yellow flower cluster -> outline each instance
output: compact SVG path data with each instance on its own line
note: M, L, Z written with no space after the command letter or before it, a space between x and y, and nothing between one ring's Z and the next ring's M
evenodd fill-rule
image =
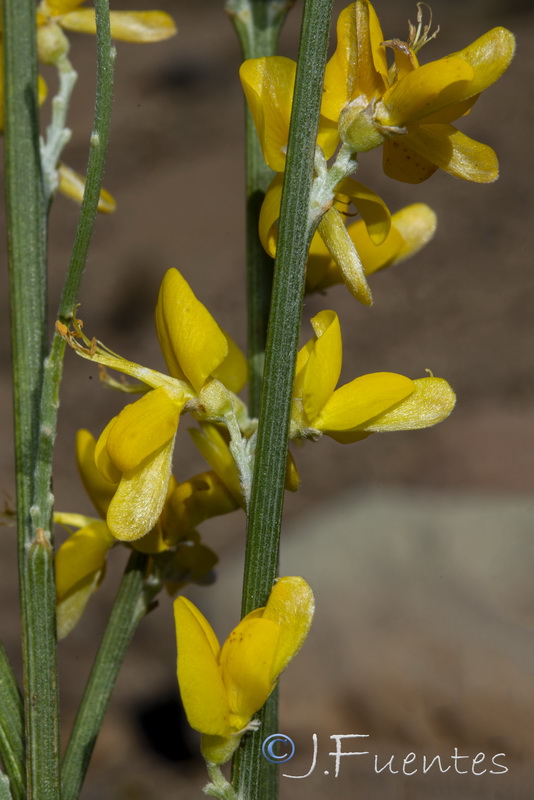
M368 0L357 0L341 12L337 25L337 47L326 67L318 131L315 185L318 207L312 210L318 228L311 245L307 279L307 291L319 290L343 280L351 292L366 306L372 302L365 276L406 258L421 249L433 235L436 223L434 213L424 204L413 205L392 216L383 201L366 186L348 177L357 167L357 155L382 145L384 172L393 179L415 184L427 179L439 168L461 179L485 183L498 177L498 162L493 149L459 132L450 122L468 114L481 92L495 82L509 65L515 51L515 37L505 28L494 28L461 51L421 66L417 53L430 38L428 25L423 27L420 9L417 28L411 25L408 40L393 39L385 41L376 12ZM239 71L248 106L252 114L266 163L277 173L268 191L261 212L259 234L265 249L274 257L296 70L296 63L286 57L274 56L246 60ZM341 214L352 203L362 218L345 231ZM342 144L330 173L326 164ZM393 54L393 62L388 64L388 48Z
M86 431L78 433L77 452L82 480L99 513L99 519L59 513L58 522L78 528L60 548L56 559L61 636L73 627L103 575L108 551L118 541L149 554L160 579L174 591L188 580L204 580L217 558L200 543L195 527L209 517L249 505L257 424L238 395L247 381L247 362L242 352L196 296L181 273L171 268L162 280L156 307L156 332L169 373L159 372L123 358L83 333L81 321L75 320L72 330L57 322L57 330L80 356L139 380L127 389L141 395L108 423L96 442ZM311 242L306 281L308 291L320 291L342 281L365 306L373 302L366 277L419 251L435 233L436 216L428 206L417 202L391 214L381 197L351 177L359 154L382 145L387 175L414 184L426 179L438 168L464 179L487 183L497 177L497 161L492 149L461 134L449 123L469 112L479 94L504 72L514 53L514 38L507 30L497 27L461 51L420 67L417 53L431 37L428 26L411 26L408 41L385 41L374 9L368 0L355 0L338 18L336 49L326 68L309 218ZM276 582L266 605L245 616L221 647L208 621L191 602L180 596L174 606L178 648L178 680L188 720L202 735L202 752L213 768L229 760L245 731L256 728L253 717L271 693L281 672L300 648L308 632L314 611L313 593L302 577L285 577ZM445 379L430 376L414 379L393 372L371 372L338 387L342 364L341 324L334 310L323 310L311 320L314 334L297 355L290 421L290 438L316 440L324 434L342 443L353 443L379 433L426 428L444 420L454 408L455 394ZM239 73L267 164L277 173L265 198L259 224L260 239L268 253L275 255L296 65L287 57L248 59ZM181 417L188 412L197 421L192 437L212 469L181 484L172 477L173 451ZM39 25L93 31L94 14L79 7L79 0L44 0L38 11ZM127 38L170 29L165 19L151 15L116 14L111 29ZM296 467L288 457L286 487L298 487ZM352 204L362 218L347 226L344 219ZM394 55L388 65L388 47Z

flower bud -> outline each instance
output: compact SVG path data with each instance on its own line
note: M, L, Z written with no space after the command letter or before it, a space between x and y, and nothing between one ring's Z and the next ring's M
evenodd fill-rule
M37 34L38 57L40 61L47 64L56 65L60 59L68 53L70 46L69 42L59 25L53 22L49 22L48 24L38 27Z

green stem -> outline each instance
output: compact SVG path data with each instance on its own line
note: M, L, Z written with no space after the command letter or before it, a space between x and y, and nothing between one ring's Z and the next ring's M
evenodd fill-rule
M315 147L328 40L332 0L305 0L280 221L279 234L268 335L256 457L249 515L242 614L265 604L277 574L280 529L283 504L291 400L303 297L306 262L313 229L307 221L314 165ZM262 759L261 742L270 732L264 727L260 736L247 734L236 756L235 777L239 795L250 800L255 800L263 794L260 775Z
M85 190L75 240L58 310L58 317L63 323L68 325L73 316L96 218L107 150L111 117L115 50L111 42L108 0L95 0L97 35L97 91L93 131L91 136ZM39 511L38 524L46 530L50 528L53 505L53 497L50 492L53 450L57 426L57 416L59 404L59 391L62 374L65 341L55 332L49 354L44 363L43 387L41 401L41 419L40 438L36 469L35 506Z
M261 244L258 233L259 215L265 194L274 174L265 163L250 111L245 106L246 188L246 228L248 349L249 371L248 405L251 417L257 417L259 412L267 328L273 277L273 261ZM280 0L228 0L226 7L240 41L244 59L271 56L276 53L280 31L293 2Z
M3 646L0 644L0 706L2 713L0 720L0 757L9 780L13 800L23 800L25 796L24 769L24 707L17 683Z
M19 534L19 560L26 729L26 781L28 799L55 800L59 793L59 732L53 572L53 556L48 536L49 524L41 526L38 521L39 511L34 502L36 460L41 428L39 410L46 339L46 205L43 195L38 133L37 74L35 5L33 0L5 0L3 26L5 61L5 127L6 199L9 232L10 292L12 334L18 530Z
M134 550L130 558L117 595L103 638L94 663L75 722L63 761L61 789L62 800L76 800L80 792L99 731L120 669L127 649L138 625L149 609L151 603L160 586L146 586L145 572L149 557Z

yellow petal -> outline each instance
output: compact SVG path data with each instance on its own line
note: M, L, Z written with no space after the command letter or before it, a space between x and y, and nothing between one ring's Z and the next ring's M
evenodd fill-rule
M159 341L171 375L180 379L186 378L198 393L208 378L221 364L228 354L228 345L226 337L204 305L198 300L181 274L175 269L169 269L163 279L159 293L156 311L156 324Z
M259 236L262 244L267 253L273 258L275 258L278 233L278 221L280 214L282 189L283 183L283 174L278 174L274 178L267 191L261 208L259 220Z
M341 111L346 105L362 94L369 100L381 96L387 86L387 75L388 71L385 48L381 44L384 39L377 16L371 4L365 0L359 0L346 8L340 13L337 24L337 45L336 50L326 66L321 113L327 118L337 122Z
M420 67L393 84L383 97L381 102L377 108L376 119L382 125L402 126L416 122L452 104L464 99L467 84L474 76L473 68L464 60L452 57L447 57Z
M82 202L85 189L85 178L64 164L59 164L58 169L59 184L58 188L61 193L80 204ZM116 203L111 194L104 189L102 189L99 196L98 211L102 213L111 213L115 211L116 207Z
M132 42L142 42L146 43L162 41L171 37L176 33L176 26L172 18L164 12L159 11L137 12L117 12L111 11L110 16L111 36L115 39ZM73 31L94 34L96 33L95 12L91 9L83 9L65 14L59 21L63 28Z
M38 8L39 12L46 16L57 16L65 14L73 10L82 4L86 0L42 0Z
M188 429L196 446L231 494L234 499L239 505L243 505L243 500L238 471L226 441L221 432L216 426L210 423L201 423L199 429L195 428Z
M155 525L162 511L171 474L174 437L168 444L160 448L152 457L145 459L137 469L124 473L116 492L109 506L106 521L109 528L114 536L121 541L132 541L140 538L149 532Z
M166 551L176 543L175 541L169 541L163 523L163 519L171 496L177 485L175 478L171 475L165 499L164 509L153 528L147 534L136 540L131 542L131 547L139 552L147 554L156 554Z
M341 194L347 196L359 212L367 228L370 237L376 246L382 244L389 232L391 227L391 215L385 202L375 193L363 184L350 178L345 178L336 188L336 195Z
M428 179L437 169L436 165L410 147L406 136L399 136L386 141L383 146L383 168L386 175L393 179L412 184L418 184Z
M195 476L189 480L179 484L175 487L165 507L163 518L163 524L167 541L176 542L206 519L228 513L239 507L238 503L218 476L214 471L208 471Z
M364 426L367 432L385 432L401 430L413 430L429 427L443 421L453 410L456 400L455 394L445 379L431 377L413 380L415 391L394 408L383 413L369 423Z
M229 335L223 331L226 338L228 353L226 357L220 365L212 371L212 375L226 386L232 392L237 393L243 389L248 379L248 365L246 357L242 351Z
M396 255L393 263L398 263L418 253L433 237L437 226L437 217L434 211L424 203L415 203L405 207L394 214L392 220L393 228L398 231L402 239L402 244Z
M406 144L421 156L455 177L480 183L488 183L497 180L499 172L497 156L491 147L474 140L447 124L434 124L432 125L419 125L411 127L406 137Z
M44 79L38 74L38 99L39 105L42 105L46 99L48 92L47 85ZM3 102L2 104L2 109L0 109L0 113L3 114ZM2 84L3 86L3 79Z
M95 452L96 440L89 431L83 429L76 432L76 460L82 482L86 491L98 512L102 517L106 516L108 506L116 489L116 484L105 479L97 468L95 461Z
M371 241L363 221L358 221L347 228L348 233L353 242L360 257L366 275L372 274L378 270L394 263L402 246L402 238L394 225L393 225L387 237L383 243L378 246Z
M241 66L239 74L248 105L253 118L265 161L276 172L283 172L285 165L293 94L296 71L296 63L290 59L279 56L247 59Z
M426 204L417 203L406 207L395 213L392 218L392 227L390 233L382 245L378 246L373 245L362 222L356 222L347 229L361 258L366 274L370 275L379 270L398 263L415 254L431 239L435 232L437 221L436 215Z
M296 492L300 486L300 478L297 467L292 454L288 451L286 462L285 488L287 491Z
M160 387L147 393L134 403L126 406L120 413L109 433L107 441L107 450L112 462L121 473L133 471L146 459L173 440L177 430L182 406L170 397L164 387Z
M276 582L272 590L263 614L263 619L274 621L281 628L270 680L274 682L300 649L308 634L313 618L315 607L314 597L311 589L305 580L300 577L283 577Z
M104 479L110 483L117 485L121 479L121 473L113 463L110 458L107 448L108 437L118 417L113 417L103 430L95 445L94 458L97 469Z
M306 292L320 291L330 285L343 282L343 277L337 265L333 260L328 249L317 231L313 236L309 251L306 272Z
M335 208L330 208L321 219L318 226L318 232L340 270L347 287L356 299L366 306L372 306L372 294L367 282L361 261L352 241L349 236L342 217Z
M103 568L108 550L116 543L107 526L104 522L96 521L72 534L57 550L55 558L56 588L56 597L59 602L81 582Z
M217 640L208 622L194 605L184 597L178 597L174 603L174 612L178 652L177 667L178 681L182 700L189 723L194 729L206 734L217 736L226 737L230 734L230 715L228 699L214 649Z
M496 27L477 39L464 49L450 55L464 60L471 65L474 71L474 75L470 83L469 92L469 97L479 93L495 82L509 66L515 51L515 37L511 32L502 27Z
M89 575L83 580L68 594L56 602L56 617L57 637L59 641L65 638L74 628L78 623L84 611L91 596L98 587L103 577L103 570L99 570Z
M342 341L339 320L335 312L326 310L321 312L312 319L312 324L317 335L308 359L302 384L302 400L305 413L310 424L316 418L334 391L340 377L342 361Z
M347 431L357 428L367 430L365 423L384 412L410 395L415 391L414 382L404 376L392 373L383 372L364 375L337 389L328 401L317 419L313 421L313 427L326 433L330 431Z
M223 646L220 657L220 665L230 708L232 728L239 731L247 724L255 712L262 707L274 687L272 675L276 649L280 633L280 625L270 620L254 618L242 620L229 636Z

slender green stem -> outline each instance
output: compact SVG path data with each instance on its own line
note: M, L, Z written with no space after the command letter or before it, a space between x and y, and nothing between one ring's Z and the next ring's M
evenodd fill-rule
M6 202L8 217L14 392L14 416L17 486L17 509L19 536L19 568L23 637L23 654L26 727L26 781L28 799L55 800L59 792L59 738L57 672L55 637L55 604L53 578L53 556L48 535L49 524L41 526L38 521L39 511L34 502L36 458L41 430L39 408L43 374L43 359L46 342L46 205L43 195L38 132L35 3L31 0L5 0L4 5L3 35L5 50L5 116Z
M248 403L250 415L256 417L259 413L266 337L273 276L273 261L263 248L258 235L259 216L265 193L273 177L273 172L265 163L250 111L245 107L246 183L246 225L248 348L249 370L249 392ZM244 59L275 55L280 31L293 2L281 0L227 0L226 9L233 23L240 42Z
M61 787L63 800L76 800L80 792L99 731L120 669L127 649L138 625L147 612L154 596L160 588L159 584L149 587L145 580L145 572L149 556L134 551L130 558L117 595L103 638L94 663L74 725L63 762Z
M25 796L24 765L24 709L21 695L14 675L3 646L0 644L0 707L2 711L0 718L0 757L10 783L11 793L13 800L22 800Z
M260 213L266 191L273 177L273 171L265 163L250 110L245 102L246 195L246 251L247 273L247 339L249 370L248 399L249 414L253 417L259 416L267 331L274 271L273 259L266 253L260 241L258 230ZM244 59L271 56L276 53L281 29L293 2L288 0L228 0L227 8L239 38ZM278 793L278 771L275 765L265 761L261 765L262 774L261 784L265 792L265 800L269 796L276 797ZM265 712L269 719L269 729L276 730L278 715L278 696L276 690L267 701ZM234 761L233 778L236 778L239 759Z
M278 245L268 335L256 457L249 515L242 612L246 613L265 604L277 574L279 541L283 503L291 401L301 313L307 255L313 229L307 221L314 165L315 147L328 40L332 0L305 0L280 221ZM261 742L270 731L263 728L261 736L247 735L237 754L235 773L239 795L250 800L255 800L262 795L261 783L258 779L262 763Z
M58 317L66 325L72 319L95 222L105 163L111 118L115 50L111 42L108 0L95 0L97 34L97 92L93 130L91 137L85 190L74 245L58 310ZM53 498L50 492L53 450L57 424L57 415L59 404L59 391L62 374L65 341L55 332L49 355L45 360L41 404L41 429L36 471L35 506L39 511L38 524L46 530L50 527L53 503Z

